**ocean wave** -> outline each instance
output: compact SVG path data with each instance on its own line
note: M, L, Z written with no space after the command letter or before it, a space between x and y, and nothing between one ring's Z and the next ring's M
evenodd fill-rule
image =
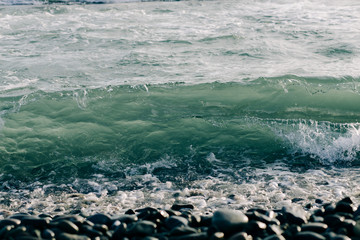
M218 166L243 166L247 164L246 159L252 159L250 165L256 165L275 161L279 159L289 159L290 165L304 157L302 164L306 166L308 160L312 164L357 164L360 147L358 104L360 96L356 87L358 80L349 78L345 79L303 78L292 76L275 78L263 78L244 83L213 83L194 85L180 84L142 85L134 86L124 85L93 89L87 88L50 92L37 91L24 95L14 96L7 91L0 100L1 123L0 158L2 172L22 178L52 178L54 174L61 176L86 176L96 173L99 169L93 167L99 162L114 159L119 169L128 164L141 164L154 162L167 156L176 159L177 166L187 172L190 166L194 166L194 172L208 174L217 163L207 161L210 153L222 163ZM107 173L121 176L121 171Z

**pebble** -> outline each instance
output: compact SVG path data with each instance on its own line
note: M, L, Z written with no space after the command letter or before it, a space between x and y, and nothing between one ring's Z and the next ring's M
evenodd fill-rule
M287 207L283 207L282 212L283 213L285 218L287 221L288 222L294 224L299 225L303 224L307 222L306 213L304 210L299 207L295 206L285 206Z
M317 233L308 231L303 231L305 232L300 232L295 235L294 239L297 240L325 240L327 239L323 236Z
M214 214L212 218L212 225L216 228L225 233L230 233L235 232L241 230L245 227L248 222L248 218L245 214L238 210L222 209L221 210L217 210Z
M98 213L86 218L79 215L62 215L52 216L48 214L26 213L8 214L5 219L0 220L0 239L9 240L38 240L42 239L57 240L283 240L287 239L294 240L360 240L360 208L357 208L350 198L345 198L336 203L324 203L319 200L315 200L310 209L306 208L307 203L303 203L304 209L294 206L287 206L273 211L259 208L245 211L226 209L220 209L213 212L206 212L202 213L196 210L195 206L188 204L175 204L169 209L158 209L149 207L128 211L124 214L114 216Z
M182 217L178 216L171 216L165 220L165 226L170 230L172 230L174 228L183 226L187 226L189 222L188 221L188 220Z

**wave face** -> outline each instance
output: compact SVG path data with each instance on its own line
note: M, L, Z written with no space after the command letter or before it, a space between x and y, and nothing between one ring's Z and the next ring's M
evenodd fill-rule
M0 147L1 170L5 175L18 176L25 179L58 177L67 179L72 176L85 176L97 173L99 161L106 165L109 160L110 174L120 173L123 166L131 164L137 165L159 161L163 159L172 159L183 171L178 172L183 175L191 164L200 173L207 174L215 164L243 166L248 165L252 166L284 159L290 164L314 165L321 164L328 165L333 163L347 165L357 163L360 146L360 132L358 104L360 96L355 87L359 83L359 79L345 79L303 78L292 76L284 76L276 78L262 78L247 84L233 83L213 83L194 85L179 84L121 86L90 89L86 88L73 91L47 92L37 91L28 95L3 97L1 103L2 121ZM319 81L323 85L318 88ZM245 159L251 159L250 163Z

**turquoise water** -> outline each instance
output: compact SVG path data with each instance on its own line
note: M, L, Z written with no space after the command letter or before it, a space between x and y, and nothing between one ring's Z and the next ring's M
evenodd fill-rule
M51 211L60 207L64 212L79 208L70 194L83 194L80 200L83 212L99 211L112 212L143 205L166 206L176 201L194 203L199 209L220 207L229 204L235 208L244 208L258 205L274 207L289 203L293 198L300 197L306 202L319 198L334 200L349 195L357 201L360 188L355 184L359 179L358 171L360 146L360 50L358 40L360 36L360 5L355 1L298 1L189 1L167 2L114 1L110 2L78 1L4 1L0 2L0 154L1 208L13 211L31 209Z

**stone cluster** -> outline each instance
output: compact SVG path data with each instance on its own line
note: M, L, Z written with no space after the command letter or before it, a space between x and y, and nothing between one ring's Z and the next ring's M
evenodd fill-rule
M360 240L360 207L356 209L353 202L350 198L345 198L336 203L324 203L319 199L315 200L317 207L311 207L310 203L305 209L298 206L287 206L277 210L250 209L245 212L239 210L219 209L212 213L200 213L194 210L194 206L189 204L174 204L170 210L157 209L149 207L135 210L129 210L122 215L114 216L99 213L91 216L85 217L78 215L63 215L53 216L46 214L34 215L22 213L18 213L0 221L0 239L19 240L53 239L66 240L156 240L203 240L207 239L214 240L226 239L231 240L255 240L259 239L270 240L282 240L286 239L301 240L347 240L351 239Z

